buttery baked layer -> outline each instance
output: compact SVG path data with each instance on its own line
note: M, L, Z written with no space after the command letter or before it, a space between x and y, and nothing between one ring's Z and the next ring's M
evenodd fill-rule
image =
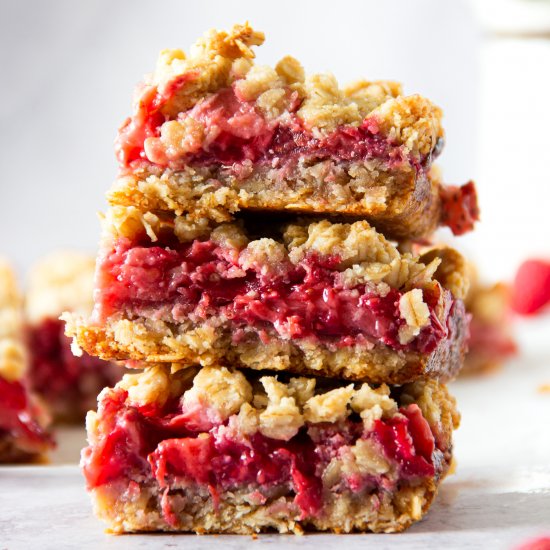
M337 532L364 531L387 532L401 531L425 514L450 463L452 450L451 435L459 420L454 401L444 386L434 381L419 382L399 388L344 383L319 379L264 376L222 368L183 369L173 364L171 375L168 366L157 366L135 375L126 375L116 387L100 394L98 412L89 414L87 421L90 446L82 454L82 464L88 487L93 495L96 513L115 532L150 531L156 530L239 533L252 533L272 529L282 532L300 532L302 528Z

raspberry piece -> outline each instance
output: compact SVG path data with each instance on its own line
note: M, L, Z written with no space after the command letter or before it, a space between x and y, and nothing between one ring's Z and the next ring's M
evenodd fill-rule
M422 414L421 410L417 404L412 404L401 411L409 420L409 429L417 455L423 456L428 462L431 462L433 453L435 449L435 442L433 434L429 424Z
M441 187L440 196L442 203L442 207L441 224L449 227L452 231L454 235L459 236L473 229L475 222L479 220L479 209L477 199L477 192L473 181L470 181L462 186L454 186L450 185Z
M520 266L516 274L513 286L512 301L512 306L515 311L520 314L527 315L535 313L550 301L550 262L548 261L534 259L523 262Z
M374 425L374 437L382 447L386 456L400 465L401 475L407 478L430 476L434 475L435 470L432 461L431 453L435 447L426 432L429 428L417 405L399 410L403 416L398 416L385 420L377 420ZM427 426L421 425L423 420Z
M214 453L213 439L209 436L200 438L193 437L168 439L160 442L156 450L148 456L148 460L151 465L154 474L161 487L167 486L167 477L172 476L188 478L198 483L206 484L210 482L211 473L210 466Z

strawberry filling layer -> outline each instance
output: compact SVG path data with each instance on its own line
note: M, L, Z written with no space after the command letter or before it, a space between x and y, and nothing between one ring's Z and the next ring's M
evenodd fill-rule
M373 440L382 455L391 465L390 474L342 476L342 480L331 490L373 493L394 490L404 482L434 477L439 474L441 450L437 449L431 428L416 403L400 409L400 413L389 419L376 421L371 431L365 431L361 419L349 419L338 424L327 423L307 425L289 441L271 439L259 433L249 436L238 436L225 424L213 425L208 431L196 432L196 415L188 415L178 400L162 408L133 406L126 403L127 391L113 390L102 397L99 412L99 436L82 453L82 464L88 488L92 489L108 484L122 482L124 486L137 482L141 486L156 486L169 492L196 486L207 488L216 506L223 491L249 490L252 498L261 505L266 501L271 488L285 488L294 498L294 504L299 508L302 518L318 515L323 507L323 473L333 458L349 456L350 449L360 438ZM166 520L173 523L175 515L166 501L162 508Z
M85 353L78 357L71 352L71 340L64 335L64 323L58 319L48 318L28 329L28 347L30 354L30 366L29 377L33 390L44 398L55 411L75 414L84 416L87 411L92 408L98 394L104 387L113 385L121 378L120 368Z
M337 256L308 255L299 265L278 265L276 274L270 271L269 266L246 263L242 253L226 249L211 241L195 241L170 247L133 245L127 239L119 239L113 248L103 252L99 260L94 321L100 323L121 310L131 318L141 316L176 323L191 321L199 324L216 316L228 320L235 342L248 336L251 330L264 341L269 340L269 333L288 339L306 339L341 346L381 343L398 349L431 353L443 339L452 336L448 321L456 302L448 291L439 286L423 291L423 299L430 311L430 320L414 338L406 343L400 342L400 330L407 323L400 315L399 302L403 292L392 288L382 296L373 285L363 284L348 289L338 268L340 260Z
M306 128L296 113L301 105L297 93L287 90L286 103L289 113L282 119L267 119L257 107L254 101L247 101L239 92L237 84L205 97L187 111L181 112L175 117L166 114L166 108L180 87L186 85L198 75L189 72L161 90L153 86L144 86L139 90L134 113L121 127L116 142L116 154L123 172L149 164L176 169L189 165L231 167L239 174L238 165L245 163L263 163L273 167L288 167L302 159L309 161L331 160L339 162L379 159L393 168L407 164L417 169L427 168L443 147L441 141L425 159L412 158L404 149L379 133L379 126L375 116L367 116L359 127L344 125L323 137ZM163 125L171 120L182 122L183 131L172 137Z
M41 412L37 404L30 398L28 389L21 381L8 381L0 376L0 448L3 439L7 437L13 440L18 449L29 454L39 453L53 445L53 440L37 420Z

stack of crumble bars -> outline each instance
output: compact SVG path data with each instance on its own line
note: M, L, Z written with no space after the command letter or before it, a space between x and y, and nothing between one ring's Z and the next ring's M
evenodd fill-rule
M89 319L67 314L67 332L81 349L105 359L123 361L136 371L99 396L98 411L87 415L89 446L83 451L82 464L96 512L114 532L157 531L252 533L268 530L299 533L303 530L399 532L424 516L452 462L451 434L460 419L444 382L456 376L463 363L469 324L463 301L467 288L466 263L450 248L420 247L439 225L448 225L457 234L470 230L478 214L473 183L460 187L443 186L431 164L443 146L440 110L421 96L404 96L397 83L361 81L341 90L331 74L305 76L301 65L287 56L273 68L254 65L252 47L263 43L263 35L244 24L227 32L211 31L186 54L179 50L162 51L156 71L136 90L133 115L121 126L116 144L121 173L110 192L96 274L95 312Z

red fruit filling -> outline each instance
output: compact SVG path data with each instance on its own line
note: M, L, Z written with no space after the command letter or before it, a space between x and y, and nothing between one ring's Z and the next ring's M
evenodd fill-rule
M550 302L550 261L533 259L525 261L518 269L514 282L512 292L512 307L518 313L525 315L533 314L539 311Z
M406 344L399 343L399 329L406 324L399 311L399 301L403 293L393 288L383 297L366 284L345 289L338 269L339 257L310 255L297 266L290 264L280 266L281 272L274 275L262 271L262 265L254 265L246 269L242 267L243 258L210 241L196 241L171 247L149 246L133 246L127 239L119 239L111 250L104 252L99 261L97 297L95 320L100 322L116 312L123 311L129 316L152 317L170 322L182 322L190 319L197 323L218 315L231 321L235 341L244 336L240 328L253 327L262 338L268 338L264 331L268 330L288 339L311 339L344 347L358 343L380 343L399 349L430 353L451 333L447 321L455 303L449 291L438 288L423 291L423 298L431 313L430 321L413 340ZM444 303L443 322L437 317L436 310L440 303Z
M127 392L120 390L113 390L101 398L99 412L101 434L94 443L83 451L82 464L89 490L110 483L122 482L125 486L134 481L143 486L155 486L170 491L196 485L207 487L216 504L222 491L249 489L261 501L267 497L262 492L274 487L287 487L304 519L318 514L323 508L323 473L333 457L344 456L359 438L373 439L383 455L394 467L392 480L387 475L343 478L337 490L365 491L369 493L394 489L403 481L437 476L435 454L439 453L430 427L416 403L400 410L400 414L388 420L377 420L372 431L366 433L361 420L349 419L338 424L308 425L288 442L272 439L258 433L236 440L223 425L216 425L206 432L198 432L178 401L159 409L126 405ZM175 516L165 503L162 510L169 524Z
M440 196L442 203L442 215L441 224L449 227L452 231L454 235L461 235L468 232L474 228L474 223L479 220L479 210L477 198L477 192L474 183L471 181L462 186L453 186L449 185L440 187Z
M112 385L120 379L120 368L85 353L80 357L74 356L71 350L71 340L64 335L64 323L57 319L49 318L28 329L28 347L30 354L30 362L29 379L34 391L43 397L58 414L73 414L83 416L93 406L98 394L104 387Z
M6 437L13 440L18 448L23 452L31 454L40 453L54 444L52 439L37 420L41 412L38 406L31 398L27 387L21 381L8 381L0 376L0 442Z
M177 115L178 120L192 119L194 125L200 125L200 132L194 136L192 130L185 130L185 148L178 150L164 144L158 139L161 133L161 126L172 118L165 113L167 104L180 87L197 77L199 73L191 72L177 78L169 85L160 90L153 86L143 86L139 91L134 113L120 128L115 148L118 160L123 171L147 164L180 169L186 165L220 165L233 168L246 162L269 164L270 167L291 165L301 159L316 161L329 159L339 162L377 158L393 167L407 163L418 169L428 166L442 148L442 143L438 143L432 152L425 159L415 159L406 154L403 149L379 134L378 124L374 116L367 116L359 127L349 125L340 127L325 137L316 137L295 114L300 106L300 100L295 92L288 90L287 95L290 115L283 122L267 119L256 107L254 101L247 101L239 94L237 85L224 89L201 100L190 109Z

